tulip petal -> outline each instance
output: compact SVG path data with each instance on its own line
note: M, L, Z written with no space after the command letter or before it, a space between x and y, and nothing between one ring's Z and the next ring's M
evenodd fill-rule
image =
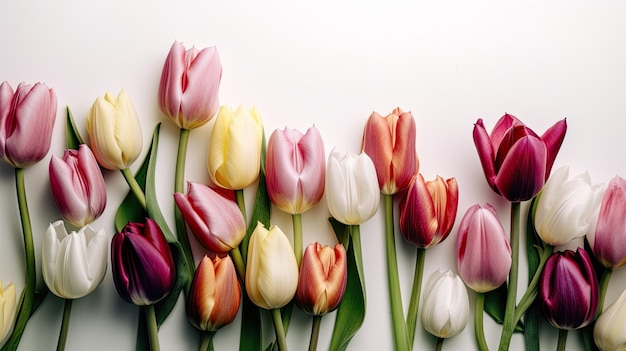
M553 164L564 139L566 133L567 127L566 119L563 119L551 127L541 136L541 140L546 144L547 153L546 166L546 180L550 174Z
M536 137L526 136L517 140L506 153L506 157L499 168L494 184L499 190L502 196L509 201L524 201L533 197L540 191L544 184L545 180L546 148L542 141ZM498 155L503 151L499 150Z
M491 140L484 126L482 119L479 119L474 126L473 135L474 142L483 170L486 179L489 185L496 193L500 194L495 184L496 171L494 162L495 158L495 150Z

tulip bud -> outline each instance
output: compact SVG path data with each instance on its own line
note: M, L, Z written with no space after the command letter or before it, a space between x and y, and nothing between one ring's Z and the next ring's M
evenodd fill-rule
M460 223L457 242L457 266L460 276L468 287L477 292L482 293L494 290L506 281L512 263L511 250L508 238L497 216L495 208L489 204L482 206L477 204L469 208Z
M68 233L62 220L49 225L45 233L42 249L42 273L44 281L52 293L59 297L66 299L75 299L83 297L91 293L102 281L107 270L108 239L103 229L96 231L88 225L83 227L77 232Z
M626 350L626 288L620 295L615 302L602 312L596 321L593 332L595 343L601 351L621 351Z
M21 83L15 92L6 80L0 86L0 157L11 166L17 168L25 168L43 159L49 150L57 111L57 98L54 90L41 83L37 83L33 85Z
M374 163L381 192L385 194L394 194L408 187L412 178L417 172L419 165L415 144L416 132L415 122L411 112L405 112L398 108L384 118L374 111L366 123L363 138L363 151L371 158Z
M298 265L290 243L288 239L278 226L271 226L269 230L260 223L258 223L250 238L247 257L247 263L245 275L245 287L250 300L259 307L270 310L282 307L292 300L296 292L298 281Z
M324 192L325 174L325 152L322 138L317 128L311 127L303 136L299 131L291 129L275 130L270 137L267 146L266 169L266 181L268 193L273 204L283 211L292 214L299 214L304 213L320 201Z
M595 272L590 258L584 249L578 248L577 252L569 250L552 254L546 263L542 272L539 287L539 296L544 312L550 324L559 329L577 329L588 325L595 317L598 308L599 288Z
M609 269L615 269L626 265L626 217L623 212L626 207L626 180L616 175L609 183L603 195L599 210L594 214L587 237L589 243L596 259L605 267Z
M78 150L65 150L63 160L53 155L49 167L49 175L52 194L57 208L63 217L74 226L81 228L97 219L102 213L106 205L106 191L104 179L98 164L90 148L86 144L81 144Z
M4 342L11 333L14 326L17 303L16 292L14 285L11 283L3 288L3 284L0 279L0 316L3 318L0 318L0 345Z
M165 297L172 289L176 280L176 267L168 244L161 230L155 221L147 217L145 223L139 223L129 222L121 232L116 233L112 239L111 246L112 276L117 290L121 298L130 303L142 306L153 304Z
M422 314L422 322L424 329L434 336L441 338L448 338L460 334L466 326L469 314L469 300L465 286L460 278L450 270L443 271L439 270L434 272L429 280L425 289Z
M187 311L190 323L202 331L214 331L232 322L236 316L240 305L241 297L241 291L235 268L230 256L221 257L217 256L212 259L205 255L196 269L191 285L187 305Z
M407 242L420 248L427 248L435 245L446 239L452 229L456 216L458 201L458 188L456 180L452 178L444 181L439 175L434 181L425 182L422 175L418 174L409 187L405 196L400 204L400 226L401 234Z
M587 172L571 177L569 177L569 167L562 167L557 170L548 180L534 205L534 223L537 233L544 242L553 246L563 245L576 238L586 236L590 226L590 216L599 208L602 192L602 187L598 185L593 185Z
M532 130L514 116L505 113L496 124L491 134L488 134L481 118L475 123L473 134L474 142L488 183L497 194L512 202L526 201L534 197L542 188L549 176L553 164L565 136L567 127L565 119L558 122L550 128L540 137Z
M184 219L199 242L206 248L216 253L226 253L239 245L243 238L246 232L246 227L243 216L239 208L235 202L225 198L209 187L199 183L189 182L187 194L175 193L174 197L176 204L181 212Z
M160 82L158 99L160 108L166 116L180 128L187 129L193 129L201 126L208 122L215 114L219 108L218 93L222 72L222 68L216 47L210 47L199 50L192 48L188 50L179 42L174 42L165 61Z
M132 102L126 93L122 90L116 98L108 92L103 97L98 97L89 110L86 125L91 147L95 157L101 166L110 170L122 170L128 168L138 157L142 148L142 134L138 116Z
M343 152L333 149L330 154L328 160L326 179L326 197L329 210L332 216L339 221L347 225L356 225L365 222L377 212L380 201L380 195L375 167L370 158L364 153L357 155L347 152Z
M342 244L336 244L334 249L329 246L323 246L318 243L314 243L307 246L303 256L300 272L296 297L296 303L299 308L305 312L312 315L323 315L336 309L341 301L345 292L347 280L347 261L346 252Z

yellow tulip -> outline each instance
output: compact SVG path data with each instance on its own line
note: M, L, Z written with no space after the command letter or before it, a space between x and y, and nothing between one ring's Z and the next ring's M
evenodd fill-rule
M16 304L16 291L13 283L11 283L3 289L2 286L2 281L0 281L0 343L1 345L10 334L13 328L13 324L15 320Z

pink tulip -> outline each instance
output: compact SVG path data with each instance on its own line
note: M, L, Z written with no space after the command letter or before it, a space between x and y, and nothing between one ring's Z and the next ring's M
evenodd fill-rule
M318 129L313 126L303 135L299 131L292 129L275 130L270 137L267 145L266 176L267 191L273 204L283 211L292 214L299 214L304 213L320 201L324 192L326 162L323 141Z
M205 48L199 51L194 48L186 50L180 42L174 42L167 57L163 68L158 95L159 105L164 114L180 128L193 129L207 123L216 113L219 108L218 93L222 72L222 68L216 47Z
M567 127L565 119L558 122L550 128L540 137L514 116L506 114L497 122L490 136L487 132L481 118L475 123L473 134L474 142L488 183L497 194L512 202L526 201L535 196L542 188L549 176L553 164L565 136Z
M78 150L65 150L63 159L52 156L49 167L49 175L52 194L57 208L63 217L74 226L81 228L97 219L102 213L106 205L106 191L104 179L99 166L90 148L85 144L81 144Z
M482 206L477 204L469 208L465 214L460 224L457 242L457 267L460 275L467 286L477 292L487 292L495 289L505 282L508 276L512 261L510 244L507 236L497 216L495 208L489 204Z
M599 211L591 221L592 223L587 236L590 245L594 255L603 266L610 269L615 269L626 265L626 217L625 213L626 205L626 180L617 176L610 181L602 199Z
M363 151L373 160L377 173L379 186L383 194L394 194L408 187L413 177L417 172L419 165L415 144L416 131L415 122L411 113L403 111L399 108L395 108L392 113L384 117L373 111L366 124L363 137Z
M435 245L446 239L452 229L456 217L458 201L458 187L455 178L445 180L439 176L433 181L425 182L423 176L418 174L407 190L407 194L400 203L400 231L406 241L420 248L427 248Z
M239 245L245 234L246 228L243 216L236 203L224 197L209 187L199 183L189 182L187 194L175 193L174 197L176 204L181 212L185 221L199 242L206 248L216 253L226 253Z
M45 84L37 83L33 85L21 83L15 92L6 80L0 86L0 157L7 163L16 168L25 168L43 159L49 150L54 125L57 111L57 98L53 89L49 89Z

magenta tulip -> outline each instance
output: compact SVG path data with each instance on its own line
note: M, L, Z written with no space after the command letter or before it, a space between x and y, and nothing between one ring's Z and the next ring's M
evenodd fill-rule
M548 321L555 327L561 329L577 329L588 325L595 317L598 308L599 296L599 287L591 259L584 249L579 248L576 252L569 250L552 254L546 263L542 272L539 289L539 298Z
M625 213L626 205L626 180L616 175L609 183L604 193L600 207L599 212L592 221L591 227L587 236L590 245L594 255L603 266L610 269L615 269L626 265L626 217Z
M0 86L0 158L15 168L25 168L43 159L49 150L57 111L57 98L53 89L49 89L45 84L37 83L33 85L21 83L15 92L6 80Z
M141 306L147 306L155 303L167 296L173 287L176 279L176 267L168 244L159 226L152 219L147 218L144 224L131 222L126 225L121 232L116 233L112 238L111 247L112 274L114 283L120 297L127 302Z
M409 187L405 196L400 203L400 231L406 241L419 248L427 248L435 245L446 239L452 229L456 216L458 204L458 187L455 178L445 180L439 176L433 181L425 182L422 175L418 174Z
M49 174L51 190L57 209L66 220L76 227L81 228L97 219L105 209L106 203L106 191L104 179L99 166L90 148L85 144L81 144L78 150L71 149L65 150L63 159L52 156L49 167Z
M481 118L475 123L473 134L474 142L488 183L497 194L512 202L526 201L534 197L542 188L549 176L553 164L565 136L567 127L565 119L558 122L551 127L540 137L514 116L505 113L496 124L491 134L488 134Z
M495 289L505 282L508 276L512 261L511 250L508 237L497 216L495 208L489 204L482 206L477 204L469 208L465 214L460 224L457 242L457 266L459 274L467 286L479 293L487 292Z
M186 222L197 239L204 247L216 253L226 253L239 245L245 235L246 227L242 213L235 202L224 197L214 190L207 186L199 183L189 182L187 194L175 193L174 199Z
M318 129L313 126L304 135L298 131L293 129L275 130L270 137L267 146L266 169L266 181L268 193L273 204L281 210L290 214L302 214L308 210L320 201L324 192L326 162L323 141Z
M207 123L216 113L219 108L218 94L222 71L222 67L216 47L210 47L199 50L192 48L188 50L179 42L174 42L167 57L163 68L158 95L159 105L164 114L180 128L193 129Z

